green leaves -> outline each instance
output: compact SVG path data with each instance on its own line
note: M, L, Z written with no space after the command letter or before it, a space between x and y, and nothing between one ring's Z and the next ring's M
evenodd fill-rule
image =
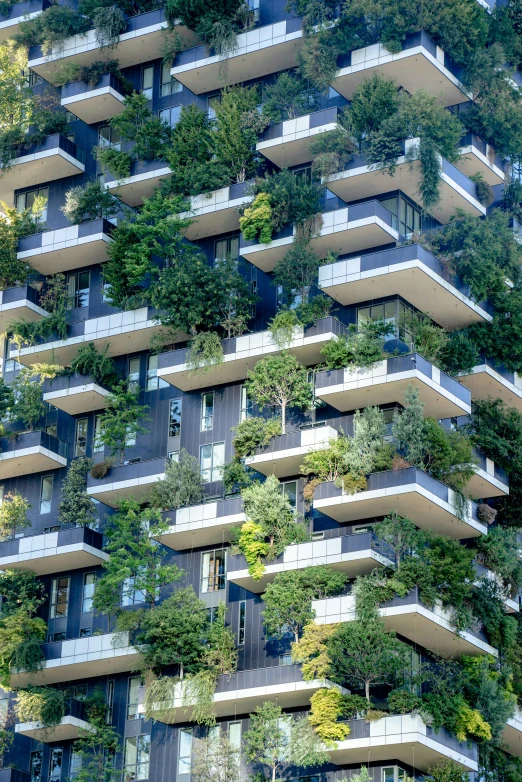
M283 435L286 429L286 406L299 407L306 410L310 407L313 396L306 370L291 353L284 352L279 355L265 357L256 364L253 370L249 371L246 383L249 395L257 404L261 410L265 407L274 405L281 408L281 423Z
M61 499L58 511L58 518L60 523L65 526L87 526L92 524L96 521L97 515L92 499L87 493L87 475L93 464L92 459L81 457L71 462L62 486Z
M129 443L134 441L137 435L147 431L139 422L144 416L148 406L138 405L139 391L129 387L127 381L121 381L114 388L113 392L107 397L105 411L101 417L100 432L97 441L108 448L110 455L119 454L123 463L125 450Z

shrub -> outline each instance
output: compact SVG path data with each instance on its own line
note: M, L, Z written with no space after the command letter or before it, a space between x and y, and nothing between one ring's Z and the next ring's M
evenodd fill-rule
M30 522L27 518L27 512L31 506L25 497L16 492L9 492L4 496L0 510L0 538L5 539L31 526Z
M87 493L87 473L94 468L92 460L83 456L72 461L67 471L66 477L63 483L61 494L61 500L58 511L58 519L62 525L85 526L93 524L97 517L96 510L91 498Z
M93 377L94 382L111 391L118 382L118 376L112 358L107 356L108 344L102 353L98 352L93 342L91 342L79 346L75 356L70 367L71 371L80 375L85 375Z
M333 338L321 349L321 353L324 357L328 369L344 368L349 366L360 368L369 366L385 357L384 346L384 337L394 332L394 325L383 321L369 321L358 326L351 324L346 333Z
M471 181L475 183L476 187L477 195L478 200L486 207L490 206L493 202L495 197L491 187L484 178L483 174L481 172L477 172L469 177Z
M95 479L103 479L108 474L109 470L113 467L115 463L114 459L104 459L104 460L93 465L90 472L91 476Z
M165 466L165 477L161 480L154 484L150 497L150 504L163 509L175 509L201 503L204 497L204 493L200 467L197 459L182 448L180 452L178 462L167 458Z
M240 228L246 241L258 241L265 244L271 241L274 228L273 212L271 202L271 198L268 193L260 192L255 197L251 206L246 208L243 214L240 218Z
M497 510L483 502L478 505L477 510L477 515L479 520L484 523L489 525L493 523L497 515Z
M419 710L422 704L422 699L414 693L408 690L398 689L391 691L387 698L388 707L393 714L407 714Z
M26 690L19 690L17 694L16 713L20 722L37 722L46 727L51 727L59 724L65 713L64 691L56 688L48 687L32 687Z
M237 424L233 429L235 434L232 442L236 456L242 458L254 455L258 447L268 445L272 438L281 434L281 424L278 418L263 419L263 418L252 416Z
M335 689L329 689L323 688L314 693L310 699L311 708L308 719L315 728L317 733L326 745L332 747L335 742L345 740L350 733L350 729L348 725L337 720L342 716L343 710L342 703L343 697L339 691Z
M219 335L213 331L208 332L202 332L198 334L191 340L189 350L187 355L186 364L189 369L195 371L208 372L211 367L223 363L224 357L222 344Z
M268 328L274 342L280 350L285 350L289 348L296 332L300 325L300 322L296 311L292 309L285 309L280 311L269 321Z
M121 202L112 195L108 190L104 188L97 179L84 185L74 187L67 191L65 199L65 205L59 208L72 224L77 224L91 220L114 217L122 208Z

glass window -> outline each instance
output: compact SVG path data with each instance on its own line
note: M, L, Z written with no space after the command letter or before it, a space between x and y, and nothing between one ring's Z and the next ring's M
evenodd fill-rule
M147 375L146 390L156 390L159 388L163 388L168 387L169 384L164 380L157 377L158 363L158 354L150 354L147 358Z
M280 664L281 666L285 666L292 665L293 663L291 654L283 654L285 655L280 655Z
M192 729L181 729L179 733L179 743L178 766L178 775L185 774L190 774L191 768L192 735Z
M45 430L47 434L51 435L52 436L57 437L57 424L49 424L51 425L47 425Z
M40 514L45 514L51 512L53 481L53 475L42 477L40 495Z
M3 372L6 373L13 372L21 369L21 365L15 360L11 358L11 353L13 349L16 349L16 347L9 337L4 340L4 355Z
M146 602L146 597L142 590L135 588L135 577L133 576L124 579L122 587L122 597L121 606L127 606Z
M98 142L101 147L112 147L117 150L121 150L121 136L119 131L108 125L98 128Z
M237 260L239 257L239 236L237 235L215 241L215 248L214 253L215 263L224 260L229 257L233 260Z
M102 414L97 414L94 419L94 425L93 448L93 453L103 452L105 446L99 441L101 429Z
M111 285L108 283L103 283L102 286L102 303L110 303L111 301Z
M83 272L69 275L67 279L68 287L68 295L69 299L68 306L71 309L88 307L89 303L90 276L90 272Z
M254 18L253 20L255 23L259 22L260 8L260 0L248 0L248 6L253 12Z
M232 748L239 752L241 748L241 722L235 722L229 723L228 731L229 733L229 740Z
M19 194L16 197L16 208L18 212L22 212L26 210L32 210L34 206L36 199L43 200L45 201L45 206L39 220L43 224L47 219L47 207L49 192L48 187L42 187Z
M382 769L382 782L395 782L395 767L386 767Z
M181 115L182 106L176 106L161 110L158 113L159 118L162 122L171 127L175 127L179 120Z
M70 579L69 577L59 577L52 580L50 615L51 619L67 616Z
M115 682L114 680L109 680L107 683L106 710L106 723L111 725L113 717L114 702Z
M30 757L29 772L31 776L31 782L40 782L42 774L42 762L43 754L42 750L39 750L31 752Z
M127 704L127 713L126 720L134 720L139 718L138 710L139 696L139 689L143 682L140 676L134 676L129 678Z
M153 94L153 86L154 66L147 66L142 68L142 81L141 92L148 100L152 100Z
M179 462L179 451L172 451L167 453L167 455L169 459L177 463Z
M169 413L169 431L168 433L169 437L175 437L180 436L182 404L182 398L170 400Z
M86 418L76 419L75 442L74 456L86 456L87 436L87 431L88 419Z
M161 97L181 92L183 88L182 84L170 74L171 67L170 62L162 64L161 73L161 88L160 93Z
M245 641L246 612L246 601L244 600L239 602L239 609L238 632L238 645L244 645Z
M128 368L128 382L129 390L135 391L139 388L140 378L140 358L133 358L129 359Z
M125 744L125 767L124 776L125 782L134 782L134 780L141 780L148 779L149 771L150 747L150 734L146 734L140 736L127 738Z
M56 633L52 633L48 635L48 642L51 643L61 642L66 640L66 633L64 632L58 632Z
M75 778L78 774L81 768L82 764L82 756L78 753L72 750L70 755L69 770L69 780Z
M240 422L252 416L253 412L253 402L248 393L246 386L242 386L240 391L241 395Z
M201 395L201 431L210 431L213 427L214 401L214 392L208 392Z
M222 471L224 464L225 446L224 442L200 446L200 469L203 482L209 482L221 480L222 476Z
M93 598L96 580L96 573L84 573L82 596L82 613L91 613L93 609Z
M81 628L80 631L80 638L89 637L93 636L92 635L92 629L91 627L87 627L85 628Z
M60 747L52 747L50 753L49 778L49 782L59 782L61 775L63 756L63 749Z
M282 484L281 487L282 492L287 496L293 509L296 510L297 500L297 481L289 481Z
M209 120L215 119L216 115L216 108L221 102L221 93L217 93L207 97L207 112Z
M226 588L226 549L220 549L209 552L202 553L202 565L201 592L205 593L223 590Z

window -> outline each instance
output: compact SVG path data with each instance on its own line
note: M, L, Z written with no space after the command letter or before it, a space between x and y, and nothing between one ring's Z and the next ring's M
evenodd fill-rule
M281 489L283 493L288 497L291 507L296 511L297 499L297 481L289 481L281 484Z
M214 392L208 392L201 395L201 431L210 431L213 427L214 401Z
M95 415L94 424L93 447L93 453L103 452L105 446L100 441L102 414Z
M152 100L153 94L153 88L154 66L147 66L142 68L141 92L148 100Z
M421 211L401 196L395 196L393 197L384 199L379 202L393 214L392 225L403 236L410 237L412 233L419 233L421 229Z
M31 752L30 757L29 772L31 776L31 782L40 782L42 773L42 758L43 754L42 750L39 750Z
M42 187L19 194L16 197L16 208L18 212L22 212L26 210L32 210L37 199L40 201L45 201L45 205L38 222L44 223L47 219L47 205L49 193L48 187Z
M246 610L246 601L244 600L239 602L239 609L238 632L238 645L244 645L245 641Z
M179 461L179 451L172 451L167 453L167 455L170 460L175 462L178 463Z
M168 437L175 437L180 436L182 402L182 398L175 399L170 400L169 413L169 426Z
M361 534L370 533L374 531L374 526L371 522L367 524L362 524L353 526L352 531L353 534Z
M57 424L49 424L51 425L47 425L45 430L47 434L51 435L52 436L57 437Z
M221 102L221 93L217 93L207 97L207 112L209 120L215 119L216 115L216 108Z
M284 655L280 655L280 666L285 666L292 665L293 663L291 654L282 654Z
M52 580L50 616L51 619L67 616L70 578L69 577L59 577Z
M239 257L239 236L237 235L215 241L215 247L214 254L215 264L228 258L236 261Z
M87 697L88 693L88 684L82 685L74 685L66 687L64 691L66 697L71 698L78 700L83 700Z
M382 782L401 782L407 778L406 772L401 768L397 766L393 766L391 767L384 767L382 770Z
M90 272L83 272L69 275L67 279L68 287L68 295L69 299L68 306L70 309L83 308L88 307L89 303Z
M36 86L43 83L43 78L33 71L27 68L22 69L22 74L25 78L27 86L31 87Z
M98 142L101 147L112 147L117 150L121 150L121 136L119 131L108 125L100 127L98 131Z
M145 594L139 589L135 588L135 583L136 577L132 576L124 579L122 587L122 597L121 606L127 606L146 602Z
M158 113L159 119L164 123L170 127L175 127L179 120L181 115L182 106L176 106L161 110Z
M232 748L239 752L241 748L241 722L230 722L228 728L229 736L229 740Z
M69 770L69 780L74 779L78 774L81 768L82 764L82 756L78 753L72 750L70 755Z
M357 309L357 321L358 325L368 321L379 321L383 320L387 323L392 323L395 327L395 331L385 336L384 341L399 339L411 348L412 344L412 336L408 324L408 320L413 310L397 300L387 302Z
M55 632L57 633L52 633L48 635L48 642L51 643L61 642L66 640L66 633L64 632Z
M242 386L240 390L241 397L240 420L241 422L252 416L253 412L253 402L248 393L246 386Z
M253 18L254 23L259 22L260 14L260 0L248 0L248 6L253 12L254 20Z
M164 380L157 377L158 361L158 354L152 354L147 357L147 373L146 390L148 391L168 387L169 384Z
M127 738L125 744L125 767L124 778L125 782L134 782L134 780L148 779L149 771L150 747L150 734L146 734L140 736Z
M115 681L110 679L107 683L106 708L106 715L105 719L107 724L112 724L114 704Z
M143 683L141 677L137 676L129 677L127 704L127 713L126 720L134 720L139 718L138 710L139 696L139 690Z
M88 419L86 418L76 419L75 440L75 445L74 456L86 456L87 438L87 431Z
M92 628L90 627L80 628L80 638L91 637L92 635Z
M224 464L225 444L222 442L200 446L200 469L203 482L209 482L221 480L222 476L222 471Z
M63 756L63 749L60 747L52 747L50 753L49 778L49 782L59 782L61 775Z
M191 770L192 732L192 729L181 729L179 733L178 773L178 775L185 774L189 774Z
M128 368L128 382L129 390L135 391L139 388L140 378L140 358L133 358L129 359Z
M42 477L40 495L40 514L45 514L51 512L53 481L53 475Z
M163 63L161 70L161 83L160 96L162 97L182 92L183 86L178 80L171 76L170 72L171 68L170 62L168 63Z
M84 575L82 597L82 613L91 613L93 609L93 598L96 580L96 573L85 573Z
M108 283L103 282L102 287L102 303L111 303L111 285Z
M209 552L202 553L202 567L201 592L205 593L223 590L226 588L226 549L220 549Z
M9 337L4 341L5 348L4 349L4 355L3 372L6 373L13 372L21 369L21 365L15 360L11 358L11 354L12 350L16 347Z

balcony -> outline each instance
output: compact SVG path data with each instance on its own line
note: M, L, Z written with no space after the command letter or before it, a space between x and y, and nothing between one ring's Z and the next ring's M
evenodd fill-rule
M410 518L419 528L458 539L466 539L487 533L487 526L478 520L477 506L469 501L467 518L463 521L457 517L455 507L455 496L452 490L426 473L414 467L400 470L394 470L371 474L368 478L368 486L366 490L355 494L346 494L332 482L321 483L315 490L313 508L341 523L354 522L386 516L394 509L398 514Z
M14 206L14 190L36 186L44 183L61 179L85 172L85 151L61 134L55 134L50 136L41 144L20 148L0 180L0 199L6 202L10 206Z
M363 203L321 214L322 225L318 235L310 240L310 247L321 257L325 257L329 249L342 254L349 254L398 241L399 235L393 224L393 215L377 201L368 201ZM263 244L245 241L241 236L240 247L240 254L246 259L263 271L269 273L292 245L295 233L295 226L290 225L284 227L269 244Z
M64 340L59 339L37 345L24 347L20 350L12 350L11 356L25 366L30 366L36 363L48 363L68 366L76 355L78 346L92 341L99 352L103 352L107 347L107 355L111 357L148 349L152 335L162 333L162 328L154 319L154 309L147 307L113 314L69 324L69 337Z
M162 31L168 27L163 10L155 10L128 18L127 30L119 36L117 42L111 47L109 59L118 59L120 70L157 59L163 42ZM37 73L47 81L53 83L57 73L62 70L64 65L72 63L82 66L89 66L103 58L107 51L100 46L94 29L82 35L76 35L54 45L49 54L44 54L41 46L34 46L29 49L28 60L28 67ZM194 40L193 33L179 24L176 29L181 39L190 45Z
M112 73L103 74L93 87L82 81L74 81L61 87L61 106L68 110L77 117L87 124L98 123L109 119L122 113L124 106L125 91L119 79Z
M501 157L496 154L493 148L474 133L468 132L460 141L462 157L455 163L456 167L469 177L478 172L482 174L486 182L491 186L502 184L505 180L505 164Z
M0 782L33 782L31 774L27 772L12 768L8 767L0 769Z
M495 572L486 567L478 561L474 561L473 565L477 579L475 585L485 581L495 581L500 589L504 610L510 614L517 614L520 609L519 602L510 596L510 592L503 587L502 580Z
M365 158L358 155L354 156L345 170L323 181L332 192L344 201L349 202L362 198L372 198L384 192L399 189L416 202L418 198L421 174L421 168L417 156L413 164L407 160L408 150L418 148L419 139L408 139L404 142L403 153L398 159L394 177L383 170L378 170L367 164ZM440 178L441 199L430 211L437 220L444 224L449 222L458 208L475 217L485 216L487 210L478 200L476 186L465 174L447 160L440 158L441 171Z
M480 451L474 449L474 456L478 463L475 469L475 473L466 486L465 491L475 498L484 499L494 497L503 496L509 494L508 480L505 472L495 465L494 461L488 458Z
M402 87L411 93L419 89L439 96L444 106L450 106L468 101L473 97L466 93L460 82L460 70L424 31L408 35L402 45L402 51L392 55L382 44L376 44L353 51L338 61L339 70L331 85L347 99L351 99L358 86L377 72L384 78L395 80L398 87Z
M508 752L515 757L522 758L522 713L517 706L514 716L507 720L502 735L502 739L506 746Z
M224 81L228 85L242 83L297 66L298 49L302 39L301 19L291 19L255 29L237 36L237 46L224 58L214 54L205 46L198 46L179 53L170 72L174 77L195 94L200 94L221 89ZM225 76L222 72L226 68Z
M439 604L430 609L421 602L418 587L404 597L396 597L380 606L379 612L388 630L394 631L400 635L440 656L452 658L459 658L466 655L489 655L498 658L498 651L487 642L487 638L483 633L473 630L464 631L459 634L454 628L450 612ZM353 621L356 617L355 612L355 596L350 594L337 597L328 598L312 602L312 608L315 612L315 622L320 625Z
M265 130L256 146L257 151L280 168L285 168L310 162L313 158L310 148L310 144L317 134L333 130L337 127L339 108L332 107L272 125Z
M157 459L152 459L145 461L134 461L111 468L105 478L95 479L89 474L87 478L87 492L92 498L112 507L117 507L120 501L125 498L132 497L139 501L144 502L153 484L165 477L165 457Z
M217 717L251 713L258 706L269 700L284 709L309 706L310 697L318 690L324 688L334 688L344 693L349 692L326 679L307 681L303 681L300 665L286 665L239 671L229 675L220 675L213 699L214 710ZM177 685L172 705L173 711L169 724L188 722L192 719L192 705L184 705L181 688ZM140 715L145 711L142 703L138 708ZM160 708L164 710L167 704L162 703Z
M19 434L13 439L5 437L0 439L0 481L24 475L57 469L67 466L68 461L67 454L67 444L55 437L45 432L39 430Z
M343 305L351 305L358 302L387 297L392 293L400 295L422 312L429 311L436 322L450 330L462 329L474 322L489 322L493 318L489 304L475 302L471 297L469 286L464 285L458 278L449 276L447 270L437 258L418 244L411 244L340 261L320 267L318 282L320 289Z
M432 727L425 724L420 715L387 716L379 720L368 722L362 719L347 720L351 733L347 739L338 743L330 753L331 761L339 766L353 764L368 763L369 752L373 763L387 762L392 758L396 761L410 766L418 771L426 772L429 768L448 761L453 761L463 770L473 772L478 770L478 748L473 742L460 742L444 728L435 731Z
M109 633L89 637L42 644L45 660L40 670L36 672L13 670L11 674L11 684L13 688L25 687L29 684L37 686L54 684L82 679L112 675L135 670L141 659L139 652L134 647L130 646L128 633Z
M21 318L27 321L33 322L48 316L48 313L38 305L39 295L37 291L29 285L25 285L20 287L0 290L0 334L9 331L9 327L12 322Z
M424 403L424 414L438 419L448 417L471 414L471 392L458 382L423 358L420 354L415 353L385 359L365 368L348 368L319 372L316 376L315 396L342 412L360 409L371 405L376 406L402 401L407 388L410 384L419 391L419 399Z
M155 537L159 542L175 551L181 551L198 547L222 544L231 540L230 531L232 527L239 525L246 521L246 515L243 510L243 504L240 497L231 498L178 509L164 513L165 520L170 523L169 530Z
M247 181L191 198L189 211L179 216L192 218L194 221L185 231L186 238L193 241L228 232L239 230L239 218L238 207L250 203L254 198L249 192L253 185L251 181Z
M270 331L264 331L224 340L222 344L224 353L223 362L207 368L205 372L198 372L188 368L186 362L188 349L172 351L160 354L158 362L158 376L183 391L188 391L235 382L246 379L248 373L262 357L280 352L280 348L275 344ZM312 327L297 327L288 349L302 363L309 366L319 363L323 358L320 351L334 336L344 333L345 327L336 318L329 317L318 320Z
M41 534L34 534L0 542L0 570L11 569L29 570L40 576L83 568L99 566L109 559L109 555L103 551L103 539L101 534L87 527L74 527Z
M76 415L105 409L110 392L96 383L91 377L80 375L64 375L44 382L43 391L43 400L70 415Z
M278 478L288 477L298 475L304 456L311 452L328 448L330 441L337 438L338 434L337 430L327 425L314 427L284 434L273 438L267 446L258 448L256 454L245 459L246 464L264 475L274 475Z
M171 175L171 169L162 161L155 161L145 162L135 161L131 166L131 173L129 177L118 180L107 173L105 179L105 187L129 206L134 207L140 206L145 198L151 197L163 180Z
M370 573L377 567L392 567L395 559L392 549L372 532L349 534L345 528L340 528L337 536L305 543L288 546L283 554L273 561L266 564L263 576L257 581L249 574L245 558L241 555L229 558L228 565L227 580L253 593L260 594L264 592L268 584L273 582L278 573L326 564L334 570L342 572L351 579L359 575Z
M94 731L93 727L86 719L86 715L85 704L81 701L71 698L65 703L65 714L61 721L57 724L52 726L46 726L38 722L33 722L19 723L15 725L15 734L26 736L37 741L48 743L62 741L75 740L82 737L85 733Z
M51 3L46 0L21 0L23 1L12 5L8 13L0 15L0 43L2 44L20 31L20 23L26 21L33 19L40 15Z
M18 258L27 261L31 266L42 274L49 275L105 262L108 258L107 249L110 242L110 235L114 229L114 224L104 219L99 219L85 222L78 225L43 232L24 237L19 241L18 252Z
M481 357L481 363L473 368L470 374L460 376L459 379L462 384L469 388L473 399L486 400L490 397L502 399L507 406L512 407L522 413L522 377L516 373L510 372L504 367L486 357Z

